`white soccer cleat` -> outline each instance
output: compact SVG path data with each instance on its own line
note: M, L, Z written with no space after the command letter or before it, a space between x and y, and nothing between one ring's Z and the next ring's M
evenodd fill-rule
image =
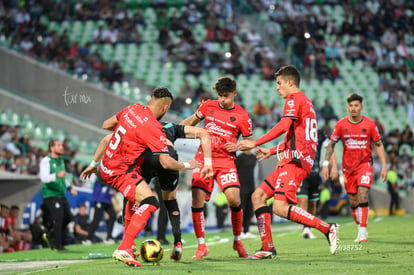
M357 238L353 241L357 243L362 242L367 242L368 240L367 241L368 234L367 229L364 227L359 227L358 234Z
M329 231L325 235L327 238L330 248L330 250L331 254L335 254L337 250L339 241L338 234L339 225L335 223L330 223L330 227Z
M265 250L261 249L257 251L252 255L251 255L247 258L251 260L268 259L274 259L277 255L276 249L274 247L270 250Z
M127 250L118 250L118 249L113 252L112 256L114 260L123 262L129 266L135 266L139 267L142 265L133 257L132 252L132 250L131 249Z

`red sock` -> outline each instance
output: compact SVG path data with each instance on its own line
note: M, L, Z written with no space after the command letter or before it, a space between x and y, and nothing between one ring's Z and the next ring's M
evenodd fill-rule
M295 222L314 228L318 229L320 231L324 234L328 233L329 232L330 224L326 223L314 216L302 209L298 207L292 206L290 206L288 215L288 219Z
M369 206L367 205L365 206L360 206L361 212L360 228L361 227L367 227L368 217L369 210Z
M148 220L153 214L157 209L157 207L151 204L143 204L137 210L132 217L128 227L124 234L124 237L118 249L118 250L122 250L131 249L132 244L133 244L135 239L145 226Z
M193 225L196 237L199 238L204 238L205 236L205 222L203 208L192 208L192 215Z
M261 207L255 211L256 216L257 220L257 224L262 243L262 249L265 250L269 250L274 247L273 240L272 241L271 222L271 212L269 208L267 207Z
M135 211L133 209L129 201L127 201L125 208L124 225L124 235L130 223L132 217Z
M231 219L233 230L233 235L236 236L240 236L242 231L243 212L240 206L238 207L231 207Z
M355 208L351 208L353 218L357 225L359 225L360 221L360 209L358 206L357 208L353 209Z

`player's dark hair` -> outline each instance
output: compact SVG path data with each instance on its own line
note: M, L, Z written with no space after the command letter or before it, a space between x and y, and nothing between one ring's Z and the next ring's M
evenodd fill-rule
M275 78L279 77L277 76L287 77L293 80L293 82L295 85L295 86L299 87L300 83L300 74L296 67L295 67L291 65L287 65L289 66L284 66L279 69L274 75Z
M12 205L10 208L10 210L20 210L20 208L16 205Z
M347 102L349 103L356 100L359 101L360 101L361 105L363 101L363 97L355 93L353 93L351 94L347 97Z
M48 143L48 149L50 153L51 151L51 147L55 146L55 144L57 140L53 139L50 139Z
M218 79L213 88L214 89L219 93L229 92L233 92L236 91L236 81L230 77L226 76Z
M173 100L173 97L170 91L166 88L160 87L162 88L155 88L152 92L152 97L153 97L157 99L166 98L171 98L169 99Z

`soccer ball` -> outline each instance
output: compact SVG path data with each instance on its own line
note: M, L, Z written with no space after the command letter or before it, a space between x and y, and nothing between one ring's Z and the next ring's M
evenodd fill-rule
M150 239L149 240L145 240L142 244L140 250L141 257L144 262L160 263L159 262L163 257L164 253L164 249L159 241Z

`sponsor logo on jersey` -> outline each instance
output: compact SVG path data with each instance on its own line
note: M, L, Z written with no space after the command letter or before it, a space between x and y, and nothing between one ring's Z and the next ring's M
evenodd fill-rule
M314 162L314 161L311 157L310 155L306 156L305 158L302 159L307 162L312 166L313 166Z
M129 192L131 188L131 184L130 186L129 184L123 192L123 196L126 197Z
M350 138L345 141L345 146L351 149L363 149L367 147L366 144L367 146L368 141L366 140L357 140Z
M210 132L215 134L228 137L232 135L232 132L230 131L228 131L219 126L215 123L214 122L210 122L205 125L205 129Z
M201 119L205 118L204 117L203 114L199 111L197 111L196 114L197 117Z
M167 139L165 135L161 135L160 138L160 140L163 145L166 144L167 144Z
M115 172L114 171L108 168L102 164L101 163L101 168L104 173L110 176L113 176L111 175Z
M106 154L108 158L112 158L113 155L114 154L109 151L111 150L106 150L105 153Z
M132 121L128 115L128 113L125 113L123 116L123 117L129 126L130 127L135 128L137 127L133 121Z
M288 99L287 104L289 107L289 108L293 108L295 106L294 101L295 100L289 100Z
M287 171L285 171L281 173L280 172L279 177L289 174L287 172Z

